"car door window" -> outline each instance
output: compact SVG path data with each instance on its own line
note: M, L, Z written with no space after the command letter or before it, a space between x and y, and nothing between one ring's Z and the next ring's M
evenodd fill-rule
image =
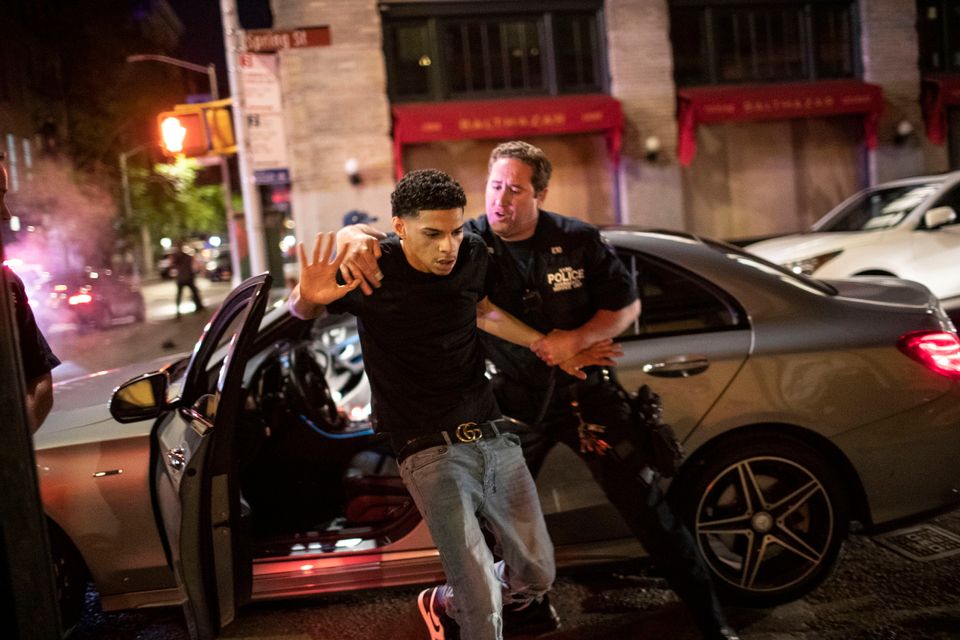
M635 336L648 337L733 329L742 327L745 322L745 314L731 298L710 283L684 270L642 253L620 250L619 254L626 267L635 276L641 301L641 314L635 323L623 333L623 337Z
M931 208L935 207L948 206L952 207L957 214L957 218L949 225L943 225L947 226L960 224L960 184L951 189L934 203ZM921 226L923 224L921 220Z

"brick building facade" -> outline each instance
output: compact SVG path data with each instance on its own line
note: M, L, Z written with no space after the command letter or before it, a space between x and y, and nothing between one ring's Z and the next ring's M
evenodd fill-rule
M624 117L619 158L613 155L602 132L549 133L524 137L547 150L556 167L546 207L602 224L616 222L690 231L727 239L800 230L859 187L891 178L947 170L946 148L928 143L922 135L916 6L902 0L862 0L851 2L854 66L850 81L880 86L884 106L875 127L876 146L870 150L861 114L820 114L780 119L730 121L698 126L695 130L697 153L688 167L678 163L677 85L671 31L671 0L610 0L600 3L603 91L618 101ZM288 0L272 2L275 30L329 25L331 45L279 51L292 186L292 208L299 238L310 238L316 231L338 227L345 212L360 209L379 217L379 226L389 225L389 198L397 168L385 41L385 20L415 4L422 14L475 4L495 10L504 4L489 0L462 2L371 0ZM466 188L471 216L481 212L487 153L501 138L440 140L401 146L399 160L405 170L435 166L453 174ZM350 158L357 160L360 182L350 181L343 168ZM902 121L910 122L916 133L898 141L895 130ZM654 157L644 145L653 136L662 147ZM439 110L456 110L456 99L436 103ZM737 3L704 0L701 5L728 5Z

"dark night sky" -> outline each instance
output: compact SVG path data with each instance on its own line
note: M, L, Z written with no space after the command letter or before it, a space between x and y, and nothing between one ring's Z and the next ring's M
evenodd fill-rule
M229 91L225 58L219 0L167 0L183 24L184 28L178 49L173 56L198 64L206 65L212 62L216 65L218 81L221 95L228 95Z

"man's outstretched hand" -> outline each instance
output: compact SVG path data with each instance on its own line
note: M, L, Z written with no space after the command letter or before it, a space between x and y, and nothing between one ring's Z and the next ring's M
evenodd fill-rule
M337 273L343 261L343 254L331 261L331 256L336 242L334 234L330 232L325 233L321 232L317 234L312 256L312 261L308 261L303 243L299 243L298 248L300 267L299 294L304 301L313 305L327 305L341 298L361 284L360 280L355 278L344 285L340 285L337 281Z

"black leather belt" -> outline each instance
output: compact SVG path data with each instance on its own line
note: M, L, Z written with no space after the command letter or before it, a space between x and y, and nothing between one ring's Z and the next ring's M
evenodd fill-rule
M469 422L462 423L455 428L422 435L404 440L394 437L393 444L398 464L411 455L425 449L437 446L452 445L475 442L485 439L498 438L508 421L503 419L499 419L482 423Z

